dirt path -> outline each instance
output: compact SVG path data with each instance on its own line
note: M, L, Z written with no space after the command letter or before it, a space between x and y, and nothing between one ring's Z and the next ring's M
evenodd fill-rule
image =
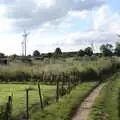
M72 120L87 120L87 118L90 112L91 112L92 106L94 102L94 101L99 94L100 90L102 89L105 84L102 84L100 85L86 98L80 106L73 117Z

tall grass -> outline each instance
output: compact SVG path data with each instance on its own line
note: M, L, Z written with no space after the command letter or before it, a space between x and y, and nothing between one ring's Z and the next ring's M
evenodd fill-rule
M118 120L120 119L119 112L120 111L119 107L120 99L119 101L119 96L120 80L119 82L120 75L114 75L109 82L102 90L100 93L100 94L97 98L94 105L93 104L93 108L92 111L89 117L88 116L88 120Z
M39 110L36 112L32 114L31 115L31 120L41 120L39 119L44 120L70 120L72 115L72 114L78 105L83 101L87 94L89 94L92 89L99 83L95 82L87 82L82 84L81 84L76 87L76 89L72 90L70 94L68 95L66 95L59 100L59 102L55 102L57 103L51 105L44 109L44 111Z
M16 66L12 65L8 66L1 66L0 69L0 80L3 81L7 82L8 81L28 81L32 79L34 80L38 80L48 82L51 80L51 76L57 75L63 73L63 71L66 75L70 76L71 75L78 74L81 80L93 80L98 78L102 76L103 75L112 73L117 69L120 67L120 61L119 61L115 58L99 58L99 59L92 61L72 61L74 60L58 63L54 64L40 65L36 64L38 65L29 66L27 65L25 66L21 65ZM55 82L55 80L52 80L52 82Z

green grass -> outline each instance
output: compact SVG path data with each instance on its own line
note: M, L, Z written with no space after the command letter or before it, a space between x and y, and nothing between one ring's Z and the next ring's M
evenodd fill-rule
M89 60L82 59L80 60L72 60L75 58L67 58L65 61L61 60L56 60L56 63L49 64L45 64L43 60L40 64L39 62L31 66L32 65L18 64L14 64L14 63L7 66L0 66L1 67L0 72L0 81L3 82L7 81L12 82L17 82L17 80L20 82L39 80L42 81L43 76L44 78L44 83L47 83L52 84L48 82L51 80L51 76L60 74L64 72L68 81L70 74L73 78L74 74L75 73L79 74L79 80L95 80L101 76L102 75L108 75L111 73L115 72L116 69L120 67L119 62L116 58L100 58L93 61L88 58ZM63 118L66 120L68 119L69 115L75 106L81 102L84 98L84 97L89 91L96 83L94 82L87 82L79 86L74 90L72 92L69 96L64 96L60 101L60 102L53 105L51 105L47 108L45 110L42 114L40 111L40 117L42 120L47 120L55 118L57 120L63 120ZM26 104L25 106L26 99L25 101L25 88L29 87L33 87L35 89L34 91L30 91L29 95L30 99L29 106L30 107L34 104L39 102L39 98L38 93L37 86L32 85L14 84L1 84L0 87L0 105L4 105L7 101L7 97L13 92L13 116L17 116L20 112L25 111ZM50 97L54 95L55 97L55 86L44 86L42 85L41 87L44 94L44 96ZM54 83L56 83L56 79L52 79ZM45 111L46 112L48 113L46 115ZM37 120L36 116L35 119ZM57 119L57 115L58 117L58 119ZM43 117L45 117L45 118L41 118ZM44 75L43 73L44 70ZM60 112L55 112L58 111ZM53 114L56 113L55 115ZM39 115L35 115L38 116L39 116Z
M32 114L31 115L31 120L70 120L74 111L77 106L79 106L79 104L83 101L85 97L92 89L94 87L97 85L97 82L85 82L87 83L82 83L82 84L77 86L76 89L72 90L73 91L69 94L71 95L66 95L60 99L58 103L55 103L49 106L43 111L40 110Z
M22 112L26 110L26 94L25 89L30 87L31 88L35 89L31 91L29 91L29 107L30 107L34 104L39 102L39 96L38 89L37 85L33 85L17 84L0 84L0 105L2 105L6 103L9 95L11 95L11 91L13 94L13 116L17 116L20 112ZM47 97L51 97L55 95L55 86L41 85L41 89L42 95L45 97L43 98Z
M94 105L93 106L92 112L91 113L89 117L88 116L88 120L104 120L102 119L107 120L120 120L119 112L120 110L119 106L120 100L118 99L119 97L120 79L120 75L114 75L109 82L102 90L100 93L100 94L97 98Z
M76 72L73 70L77 70L77 73L78 71L81 77L83 75L88 76L87 80L88 78L89 80L88 72L89 74L89 70L93 70L91 71L95 74L95 78L92 74L93 78L91 79L95 79L96 76L100 77L101 74L108 74L115 71L118 67L120 67L119 63L120 63L119 59L114 57L115 58L102 58L96 59L92 61L90 57L88 57L88 60L83 59L83 58L76 60L73 59L75 58L70 58L64 59L64 61L60 59L56 60L57 61L54 65L53 63L49 64L47 63L46 65L44 61L38 61L38 63L36 64L31 65L27 65L20 63L19 64L13 63L9 65L5 66L0 66L0 80L1 82L14 81L21 81L19 82L29 81L32 79L38 79L42 81L41 79L43 76L43 70L44 72L44 77L45 75L48 79L45 80L48 81L49 81L52 73L53 76L53 74L57 75L63 72L66 74L71 75L71 72ZM80 79L86 80L87 79L82 77Z

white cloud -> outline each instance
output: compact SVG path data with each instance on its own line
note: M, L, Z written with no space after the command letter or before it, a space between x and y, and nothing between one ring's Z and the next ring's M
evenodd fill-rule
M15 24L14 24L17 29L22 30L27 27L28 28L33 30L28 38L28 53L32 53L32 51L36 49L40 50L40 52L46 52L53 51L57 47L61 47L63 51L67 51L78 50L83 47L83 49L89 45L90 45L91 41L92 41L96 44L95 49L98 50L99 46L104 43L109 43L114 44L117 40L118 42L118 36L117 38L116 33L120 33L120 16L118 12L114 13L111 11L111 7L108 5L100 5L103 4L103 0L99 0L98 4L93 0L86 0L82 2L82 0L78 0L80 4L76 4L76 2L75 1L73 5L73 0L71 4L70 0L55 0L49 0L49 2L47 2L48 0L43 1L35 0L40 2L36 6L36 2L32 0L25 0L27 1L20 0L16 0L16 2L9 3L7 6L8 8L7 13L8 11L8 17L7 19L5 15L6 11L5 7L0 8L1 11L0 16L0 37L1 43L0 48L0 52L4 52L8 54L12 53L16 53L21 54L21 48L22 34L1 34L1 32L6 33L4 32L10 31L14 28L12 28L13 23L17 23ZM73 32L72 27L74 28L73 25L73 21L75 25L76 24L73 20L74 18L79 19L85 20L89 17L90 13L90 8L92 11L92 22L93 28L87 28L91 30L81 31ZM67 29L71 31L66 34L64 33ZM100 8L92 9L93 8L97 6L101 6ZM63 31L64 35L59 32ZM25 2L24 6L23 6L24 1Z
M63 19L64 18L68 15L69 12L74 11L72 12L77 11L90 10L96 7L100 6L105 3L103 2L106 0L83 0L85 1L81 0L45 0L43 3L43 0L16 0L10 4L6 4L7 10L8 19L9 18L15 19L16 22L15 23L16 29L20 30L27 29L32 29L41 27L43 24L48 23L59 25ZM83 16L82 14L81 16Z
M3 17L3 19L1 16L0 21L0 33L4 33L9 31L12 30L12 25L10 24L14 21L13 20L7 19Z
M70 46L76 48L76 46L82 46L82 48L87 46L91 44L91 42L93 42L95 46L95 49L98 51L100 45L103 44L109 43L114 45L119 39L116 34L119 33L120 35L120 14L116 12L117 13L113 13L111 10L110 6L106 5L103 6L95 10L93 10L92 15L93 24L93 28L91 30L82 32L78 32L70 34L67 35L63 37L63 39L58 41L56 44L60 43L58 44L61 46ZM78 16L77 14L76 16Z
M87 17L89 12L87 11L79 11L81 12L75 11L77 12L69 12L69 14L71 17L83 19L83 20Z
M81 44L86 46L91 44L91 42L94 42L96 44L101 44L110 43L112 44L116 42L117 40L118 42L118 36L117 38L116 34L108 32L104 32L100 31L91 30L89 31L82 32L78 32L70 34L69 34L63 37L61 41L60 39L57 43L62 46L63 45L68 46L66 45L71 45L75 46L79 45L80 46Z
M0 5L0 16L4 15L6 13L6 9L4 5Z
M8 55L9 54L15 54L13 53L21 54L21 44L22 36L19 34L13 35L15 34L7 34L7 35L3 33L1 34L0 32L0 43L1 41L0 48L0 52L2 52Z
M103 6L98 9L98 10L93 12L93 21L94 27L93 25L94 29L99 30L107 31L109 32L118 33L116 32L120 33L120 28L119 30L120 26L120 14L118 13L112 13L110 6L106 5Z

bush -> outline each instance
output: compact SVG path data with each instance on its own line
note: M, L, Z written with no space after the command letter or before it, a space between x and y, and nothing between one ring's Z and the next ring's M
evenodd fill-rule
M92 80L93 81L97 80L99 76L98 75L96 71L94 69L90 68L86 68L85 70L80 73L80 77L82 81Z

